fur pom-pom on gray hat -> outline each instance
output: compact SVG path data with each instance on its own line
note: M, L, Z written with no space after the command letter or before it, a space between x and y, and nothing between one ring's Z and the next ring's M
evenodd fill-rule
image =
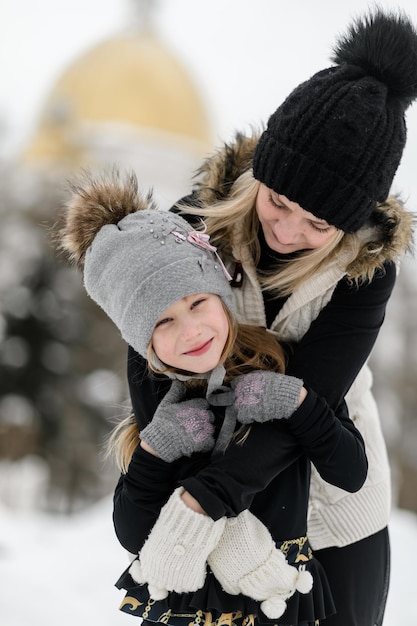
M253 164L254 176L268 187L296 202L309 212L346 232L354 232L363 225L375 209L378 203L386 200L406 142L405 110L417 98L417 31L409 18L402 13L387 12L377 9L365 17L354 20L347 33L336 41L332 60L337 64L319 72L297 87L271 116L256 148Z
M118 327L125 341L145 358L154 327L161 314L174 302L194 293L208 292L218 295L232 312L233 300L226 269L204 232L196 231L180 216L174 213L157 209L150 193L143 197L138 191L137 178L131 173L123 180L116 170L110 174L97 179L88 174L71 183L72 195L66 206L63 225L59 232L59 246L83 272L86 291Z

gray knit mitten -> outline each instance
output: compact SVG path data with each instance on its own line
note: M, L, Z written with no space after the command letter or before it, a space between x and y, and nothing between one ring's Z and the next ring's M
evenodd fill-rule
M170 389L159 405L152 420L140 433L141 439L151 446L162 460L170 462L184 456L190 456L195 452L203 452L211 450L214 446L213 429L214 415L209 409L209 405L206 399L200 398L185 400L185 384L174 379Z
M257 370L248 374L239 376L232 381L231 386L235 394L235 398L233 406L237 414L237 420L243 424L289 418L298 407L301 390L303 386L303 380L294 377L274 372Z
M133 562L129 570L132 577L139 584L148 584L149 594L153 600L160 600L166 598L170 590L179 593L193 592L201 588L204 584L206 573L206 563L208 555L217 545L225 526L226 517L215 521L208 516L194 511L187 506L181 498L184 488L177 488L161 511L159 517L141 551L138 559Z
M235 595L242 594L260 602L262 610L269 619L277 619L283 614L286 608L286 600L296 592L307 593L311 590L313 581L311 574L305 570L299 571L296 567L289 565L284 555L276 546L267 528L249 510L245 510L235 518L228 519L222 536L216 547L210 554L208 558L208 563L213 573L226 592Z

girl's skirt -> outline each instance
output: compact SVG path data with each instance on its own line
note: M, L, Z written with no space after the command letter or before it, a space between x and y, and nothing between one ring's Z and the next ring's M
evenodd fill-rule
M149 597L147 585L138 585L131 577L127 568L115 585L120 589L126 589L126 594L120 607L123 612L140 617L145 621L167 624L171 626L258 626L275 624L281 626L308 626L317 624L326 617L334 613L335 609L327 578L322 567L314 557L307 538L302 537L297 539L283 542L278 546L284 553L289 563L297 567L302 565L313 575L313 588L308 594L301 594L297 591L288 599L285 613L279 619L271 620L262 612L259 602L242 595L231 595L225 592L209 568L204 586L196 592L180 594L171 591L165 600L155 601Z

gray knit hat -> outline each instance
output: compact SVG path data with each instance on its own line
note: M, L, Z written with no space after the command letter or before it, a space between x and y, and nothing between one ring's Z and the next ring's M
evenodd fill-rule
M221 297L228 308L233 310L233 302L231 288L223 270L220 260L208 248L203 234L192 230L189 224L181 217L167 211L145 210L128 215L116 224L107 224L100 229L86 253L84 271L84 284L88 293L103 309L120 330L123 337L137 352L146 357L148 345L158 318L170 305L184 297L199 292L213 293Z
M173 212L158 210L150 192L146 195L139 193L135 173L129 173L123 179L116 169L97 178L87 172L70 182L72 193L62 217L64 221L57 234L59 246L83 272L85 289L90 296L105 312L119 329L123 338L139 353L146 358L148 345L158 318L174 302L194 293L212 293L218 295L233 314L234 309L230 278L214 246L210 245L208 236L200 231L194 231L189 223Z

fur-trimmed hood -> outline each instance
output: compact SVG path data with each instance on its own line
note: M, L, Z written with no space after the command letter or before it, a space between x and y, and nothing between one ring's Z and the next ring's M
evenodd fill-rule
M71 195L63 213L61 223L57 228L57 245L82 271L86 252L100 228L106 224L116 224L128 214L145 209L157 209L151 191L142 194L138 189L138 184L135 174L129 173L123 177L116 168L98 177L94 177L86 171L70 184ZM386 202L379 205L372 216L372 220L364 225L356 234L362 239L363 245L359 254L348 269L349 275L355 279L365 276L374 269L381 266L386 261L397 261L406 251L411 249L413 232L413 215L405 209L400 199L396 197L389 197ZM233 142L223 145L206 160L196 174L194 189L192 199L193 203L210 203L227 198L236 179L244 172L251 168L254 151L259 137L258 132L249 137L237 132Z
M398 197L390 196L384 203L379 204L372 216L372 220L364 225L356 234L360 237L364 244L359 255L349 267L348 272L353 279L368 275L369 271L381 266L386 261L396 261L407 251L411 251L413 236L413 225L415 216L405 209L402 202ZM253 156L259 137L258 132L248 137L238 132L231 143L225 144L205 161L197 173L194 200L199 200L204 203L222 200L227 198L234 182L241 174L252 167Z

